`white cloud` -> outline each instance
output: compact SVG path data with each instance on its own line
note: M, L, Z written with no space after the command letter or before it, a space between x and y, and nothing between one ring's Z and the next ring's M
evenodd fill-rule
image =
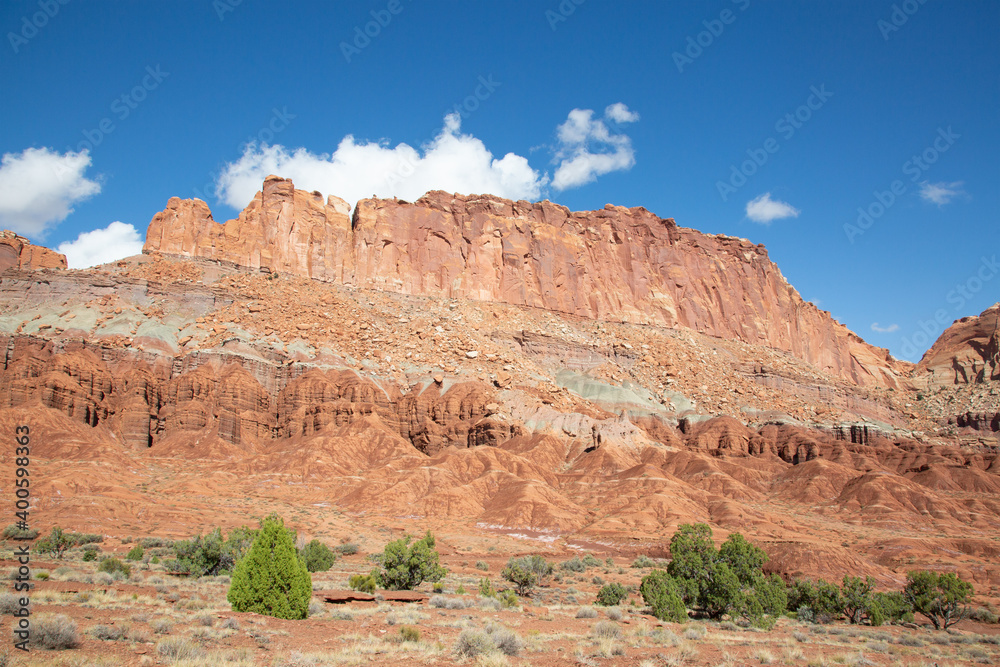
M941 206L948 204L955 197L966 194L961 188L963 181L948 183L941 182L937 183L931 183L925 180L921 185L919 193L922 199Z
M43 239L48 229L64 220L73 210L73 205L100 192L101 187L99 183L83 176L91 161L88 151L59 153L46 148L29 148L20 153L5 153L0 162L0 227L37 239Z
M105 228L82 233L74 241L61 243L56 250L66 255L68 267L72 269L89 267L110 262L141 253L143 245L143 240L134 226L116 221L111 223Z
M301 147L291 151L280 145L266 146L248 145L240 159L226 165L218 180L218 193L227 204L238 209L245 207L260 188L265 176L273 174L292 179L297 188L341 196L353 205L360 199L372 196L387 198L394 196L413 201L431 189L468 194L492 194L513 199L538 199L548 177L531 168L526 158L510 153L498 160L475 136L460 133L461 120L459 114L448 114L440 132L431 142L417 149L403 143L391 148L386 142L357 143L352 135L344 137L333 154L314 154Z
M440 133L430 142L417 148L401 143L392 148L386 141L357 143L352 135L345 136L332 154L314 154L304 148L289 149L281 145L248 144L238 161L227 164L217 181L217 193L227 204L238 209L245 207L260 188L265 177L271 173L292 179L298 188L341 196L352 204L365 197L397 197L413 201L431 189L468 194L492 194L507 198L536 200L542 197L550 181L547 173L533 169L526 158L510 152L497 160L480 139L461 132L461 117L454 113L446 116ZM592 110L574 109L557 129L558 143L554 150L557 167L550 185L558 191L593 182L601 174L629 168L635 163L630 137L609 130L604 120L594 119ZM640 117L621 102L605 108L604 119L617 124L636 122Z
M552 180L552 187L561 190L577 187L595 181L598 176L611 172L630 169L635 164L634 149L628 135L611 133L603 120L594 118L594 111L589 109L573 109L568 115L567 120L557 128L558 147L554 158L558 164ZM639 119L639 114L630 111L624 103L615 103L605 108L604 119L620 124L635 122Z
M764 224L770 224L773 220L791 217L797 217L801 212L789 204L778 200L772 200L770 192L767 192L748 202L746 206L746 217L753 221Z
M893 324L883 327L876 322L871 324L871 329L876 332L883 333L891 333L899 330L899 324Z

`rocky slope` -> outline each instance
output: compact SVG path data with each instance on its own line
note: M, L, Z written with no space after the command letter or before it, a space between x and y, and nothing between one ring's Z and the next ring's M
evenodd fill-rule
M82 272L44 268L43 258L9 263L0 276L0 433L25 423L31 427L33 511L41 529L55 523L87 531L186 536L208 525L242 525L251 517L282 511L306 534L324 537L334 528L382 544L386 527L414 531L429 527L456 540L532 540L524 549L593 547L624 555L664 553L664 541L681 522L708 521L720 539L737 529L766 548L774 570L789 576L868 574L893 587L914 566L959 571L987 595L1000 596L995 538L1000 527L1000 428L981 416L1000 412L988 351L990 313L958 322L925 359L961 359L972 382L930 390L946 360L901 376L905 366L877 361L871 348L798 298L760 249L739 240L701 235L634 208L573 214L559 207L434 193L416 203L364 200L351 219L343 202L293 190L289 181L271 179L240 219L218 226L202 202L175 200L151 222L147 254ZM852 350L868 363L818 363L791 334L832 335L833 356ZM790 308L800 315L785 331L756 317L781 317ZM12 476L13 452L0 448L1 474ZM47 258L18 240L17 257ZM620 289L581 300L576 289ZM515 279L531 287L511 293ZM978 362L967 350L987 350Z
M805 300L787 283L762 246L738 238L701 234L639 208L608 206L598 211L574 212L550 202L510 201L491 196L463 196L431 191L417 202L371 199L358 201L352 219L345 201L293 189L292 181L271 176L241 216L222 225L216 223L204 201L173 199L149 224L144 252L207 258L357 287L414 295L467 299L533 307L593 319L687 328L709 335L787 351L824 372L864 386L897 386L910 365L893 360L886 350L872 346Z

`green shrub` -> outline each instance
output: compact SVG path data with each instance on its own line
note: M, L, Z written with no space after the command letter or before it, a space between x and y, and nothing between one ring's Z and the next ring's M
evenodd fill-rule
M379 585L388 590L411 590L425 581L438 582L448 573L439 563L439 555L435 547L435 539L428 530L425 536L411 545L409 536L386 544L381 562L382 568L378 574Z
M75 541L72 533L68 533L58 526L54 526L49 535L37 542L35 546L37 553L54 555L57 559L62 559L65 552L75 544Z
M137 561L142 559L144 555L144 548L138 544L130 550L125 557L128 561Z
M21 529L16 526L16 524L9 524L3 529L2 538L5 540L11 539L18 540L32 540L38 537L39 531L35 529Z
M583 561L578 558L575 555L573 558L559 564L559 569L574 572L584 572L587 568Z
M284 619L301 619L306 617L312 593L311 577L303 560L295 550L294 537L281 518L274 514L262 520L247 554L237 562L233 572L227 598L236 612L253 612Z
M126 578L131 575L131 566L128 565L116 558L109 557L102 560L98 567L98 572L103 572L112 575L116 573L121 573Z
M582 563L587 567L600 567L602 564L600 560L596 558L593 554L588 553L584 557Z
M485 572L490 570L489 564L484 561L480 560L475 563L476 570L477 569Z
M444 592L444 585L441 583L434 583L432 586L432 591L439 594Z
M305 546L301 552L307 568L309 572L324 572L329 570L332 566L336 559L335 555L326 544L314 539Z
M839 586L821 579L814 582L806 579L796 579L788 590L788 608L797 610L801 607L808 607L818 622L824 618L828 620L839 614L843 608Z
M953 573L940 574L928 571L915 571L908 573L906 585L903 592L904 597L914 611L923 615L929 619L936 629L946 629L968 616L969 612L968 602L974 591L972 585Z
M401 640L405 642L420 642L420 632L415 628L404 626L400 626L399 632Z
M502 608L508 609L511 608L516 608L519 604L518 598L511 590L506 590L496 596L499 601L500 601Z
M166 563L167 569L174 572L190 574L194 576L214 576L232 571L236 564L246 553L254 539L255 532L245 527L235 528L225 539L221 528L216 528L204 536L200 534L189 540L176 541L173 545L175 559Z
M496 597L496 592L490 579L484 577L479 581L478 588L479 594L481 597L492 598Z
M640 593L644 601L650 608L654 616L660 620L678 623L684 623L687 619L687 611L683 599L682 589L668 572L661 570L654 570L643 578L640 587Z
M359 549L358 544L349 542L337 546L334 550L343 555L352 555L358 553Z
M863 618L869 615L874 599L874 581L870 576L863 580L859 577L852 577L845 574L842 584L840 597L842 606L841 610L848 619L851 624L860 624Z
M96 560L98 551L95 549L85 549L83 553L83 558L81 559L85 562L91 562Z
M655 562L645 554L642 554L635 559L632 563L630 567L635 568L642 569L647 568L651 568L655 566Z
M518 557L511 557L500 575L505 579L515 585L518 595L529 596L535 586L553 573L553 565L538 555Z
M378 578L377 571L373 571L368 575L363 575L357 574L349 576L348 584L351 589L357 591L370 594L375 592L377 585Z
M612 607L618 605L628 597L628 590L620 583L615 582L603 586L597 593L595 604L602 606Z

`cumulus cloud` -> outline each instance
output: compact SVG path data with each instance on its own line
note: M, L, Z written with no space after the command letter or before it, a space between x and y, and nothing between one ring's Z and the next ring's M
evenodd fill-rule
M57 251L66 255L69 268L85 268L110 262L141 253L144 241L133 225L116 221L111 223L105 228L82 233L73 241L63 242L57 247Z
M227 204L238 209L245 207L260 188L263 180L270 173L293 179L298 188L342 196L353 205L360 199L374 195L385 198L394 196L413 201L428 191L436 189L467 194L489 193L512 199L538 199L548 177L531 168L526 158L510 153L497 160L478 138L460 132L461 117L455 112L446 116L443 128L433 140L418 149L403 143L391 148L386 142L356 142L353 136L346 135L332 154L314 154L301 147L291 151L280 145L270 146L248 145L240 159L224 168L218 180L218 193Z
M893 324L886 326L881 326L876 322L871 324L871 329L876 332L883 333L891 333L899 330L899 324Z
M461 133L461 116L453 112L445 117L443 127L433 140L417 148L404 143L391 147L388 142L359 142L351 135L345 136L332 154L315 154L304 148L290 149L280 145L249 144L239 159L225 166L217 181L217 193L228 205L238 209L245 207L259 189L265 177L273 174L292 179L299 188L341 196L352 204L365 197L398 197L413 201L432 189L469 194L492 194L507 198L536 200L542 197L550 183L548 173L533 169L525 157L510 152L498 160L476 136ZM599 175L632 167L635 161L630 137L608 129L608 122L618 125L636 122L640 117L621 102L605 108L604 119L595 119L593 110L574 109L557 129L557 144L553 149L557 167L550 185L558 191L593 182Z
M100 192L100 183L85 178L84 173L91 163L88 151L60 153L46 148L29 148L19 153L5 153L0 161L0 228L6 228L26 236L41 239L51 227L63 221L73 210L73 205Z
M629 110L624 103L615 103L605 109L603 120L594 118L594 111L589 109L573 109L565 122L557 127L558 145L554 161L558 163L552 181L552 187L561 190L577 187L595 181L598 176L615 171L630 169L635 163L634 150L629 136L609 130L605 120L620 124L636 122L639 118L638 114Z
M921 185L919 193L922 199L941 206L948 204L956 197L965 194L961 187L963 183L962 181L947 183L942 182L936 183L931 183L925 180Z
M797 217L801 212L789 204L781 201L771 199L771 193L767 192L746 203L746 217L755 222L766 224L770 224L773 220L791 217Z

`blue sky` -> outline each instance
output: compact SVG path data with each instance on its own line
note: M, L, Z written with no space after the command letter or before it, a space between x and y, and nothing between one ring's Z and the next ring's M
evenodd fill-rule
M1000 3L973 0L778 2L755 0L626 4L586 0L480 3L380 0L351 3L265 3L252 0L109 2L34 0L0 5L0 81L6 100L0 108L0 223L51 247L67 244L81 263L107 249L129 248L171 196L205 198L220 222L232 217L270 167L278 165L301 186L347 197L437 187L550 199L578 210L613 204L640 206L705 232L737 235L765 245L792 285L868 340L915 361L946 324L1000 301L998 250L1000 107Z

